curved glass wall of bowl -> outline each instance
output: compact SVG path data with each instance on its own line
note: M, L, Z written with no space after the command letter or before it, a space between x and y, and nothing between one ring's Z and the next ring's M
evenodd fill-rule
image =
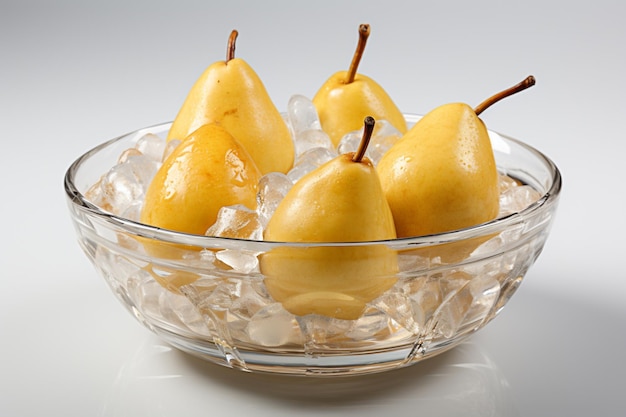
M442 235L384 242L398 252L399 271L395 285L370 302L357 320L345 320L319 315L294 316L268 294L259 266L258 257L280 244L261 241L263 229L280 200L298 178L338 154L324 139L308 99L295 95L285 116L297 144L298 158L292 173L266 175L259 186L257 211L238 206L224 207L216 223L202 236L187 235L142 225L137 222L145 190L158 167L177 143L165 143L168 124L141 130L105 143L79 158L68 170L65 183L71 213L80 245L113 292L140 322L176 347L203 358L240 369L273 372L335 374L379 371L413 363L449 349L489 322L504 307L543 248L558 201L561 177L554 164L534 149L496 132L490 132L501 177L501 214L496 222ZM371 146L374 162L399 136L398 132L382 121ZM340 153L356 149L361 132L351 132L340 143ZM154 245L167 248L167 257L145 248ZM413 124L419 117L407 116L407 120Z

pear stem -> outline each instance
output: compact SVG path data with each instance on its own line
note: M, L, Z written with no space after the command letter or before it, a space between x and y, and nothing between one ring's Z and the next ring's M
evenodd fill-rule
M353 154L352 161L355 162L360 163L363 159L372 136L375 124L375 120L372 116L367 116L364 120L364 129L362 138L358 149L354 155Z
M361 24L359 27L359 40L352 61L350 65L345 83L349 84L353 82L356 76L359 64L363 54L370 32L370 24Z
M535 80L534 76L530 75L522 81L514 86L500 92L487 99L477 106L474 110L477 115L480 115L481 113L492 105L501 100L514 94L524 90L534 85L536 81Z
M238 35L238 31L236 30L232 30L230 35L229 37L228 44L227 48L226 61L227 62L235 58L235 52L236 40Z

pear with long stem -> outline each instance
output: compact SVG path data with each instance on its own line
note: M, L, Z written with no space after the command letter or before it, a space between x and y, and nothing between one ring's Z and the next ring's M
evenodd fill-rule
M425 115L381 158L377 168L386 197L394 216L398 237L408 237L434 234L466 228L493 220L498 215L499 203L498 174L488 131L479 115L490 106L511 95L524 90L535 84L534 76L529 76L518 84L487 99L474 109L465 103L452 103L439 106Z
M347 133L360 129L365 117L370 116L377 120L386 120L403 134L407 128L405 118L386 91L373 79L357 72L370 32L370 24L360 24L359 29L359 40L348 70L336 72L322 85L313 98L313 102L317 110L322 128L329 136L336 147L339 143L342 137Z

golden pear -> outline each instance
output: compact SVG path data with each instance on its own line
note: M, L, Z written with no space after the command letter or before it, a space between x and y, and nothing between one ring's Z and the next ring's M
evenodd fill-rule
M322 128L329 136L336 147L339 143L342 137L347 133L360 129L365 117L370 116L377 120L386 120L402 133L406 133L407 127L405 118L386 91L374 80L364 75L357 73L358 68L370 31L370 25L362 24L359 28L359 42L348 71L340 71L332 75L320 88L312 100L317 110Z
M505 97L534 85L534 77L529 77L521 83L490 98L474 109L463 103L451 103L435 108L418 121L381 159L377 168L386 197L393 213L398 237L408 237L435 234L464 228L490 221L497 216L499 208L498 174L488 131L479 114L489 106Z
M328 243L312 247L308 245L281 246L263 255L260 260L261 271L265 277L265 284L272 297L283 304L288 311L296 315L317 314L343 319L356 319L361 315L367 303L380 295L395 283L397 270L397 254L382 242L364 245L359 242L393 240L396 236L392 215L383 193L377 173L370 160L363 156L374 125L374 120L368 117L362 144L358 152L341 155L312 171L297 182L280 203L268 224L264 238L269 241L308 243ZM351 245L345 242L360 244ZM331 243L344 242L336 245Z
M182 139L201 126L210 123L218 123L234 136L248 151L263 174L274 171L285 173L293 166L295 149L290 132L280 113L273 103L262 81L250 65L242 59L234 57L237 31L233 30L229 39L226 61L216 61L206 69L191 88L170 129L167 139Z
M249 153L227 130L216 124L205 124L187 136L165 161L148 187L140 218L143 223L162 228L186 233L203 235L214 222L221 207L231 205L242 204L251 209L256 209L256 190L261 174Z

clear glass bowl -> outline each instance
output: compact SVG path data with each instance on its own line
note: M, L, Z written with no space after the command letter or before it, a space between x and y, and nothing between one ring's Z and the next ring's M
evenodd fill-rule
M163 124L137 131L103 143L80 157L69 168L64 179L69 208L80 246L121 303L145 326L176 348L216 363L247 371L308 375L348 375L383 371L409 365L441 353L457 345L492 320L512 297L526 273L542 251L557 207L561 186L561 177L556 165L539 151L519 141L494 132L490 132L499 171L537 190L541 197L523 210L482 225L439 235L354 244L291 244L191 235L156 228L108 213L85 197L88 188L114 165L123 151L134 146L138 139L151 132L164 138L171 124ZM384 246L397 256L399 271L366 305L357 318L338 318L315 314L294 315L270 295L258 261L269 252L289 248L325 247L337 252L337 263L346 247L358 250ZM238 269L229 266L229 259L238 259ZM413 124L420 116L406 116Z

